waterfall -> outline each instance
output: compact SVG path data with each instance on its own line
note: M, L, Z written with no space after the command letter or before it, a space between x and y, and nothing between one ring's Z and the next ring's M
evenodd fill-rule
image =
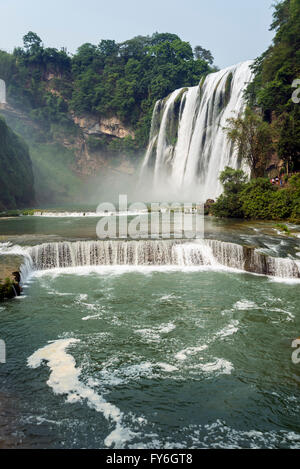
M6 104L6 85L4 80L0 79L0 105L5 104Z
M149 181L155 195L204 201L210 198L214 199L221 194L222 188L218 178L220 173L227 165L237 169L242 166L223 129L227 126L227 119L241 113L245 106L243 94L248 83L252 80L251 60L209 75L196 87L179 89L163 100L157 102L153 113L151 130L148 148L143 164L141 174L141 182ZM249 172L248 168L242 167Z
M215 240L199 240L192 242L185 242L172 240L154 241L87 241L48 243L31 247L25 249L25 259L21 271L23 282L29 273L35 270L45 270L59 268L86 266L110 266L114 265L139 266L171 266L184 267L207 266L217 269L221 267L226 267L243 271L285 278L300 278L300 262L287 258L274 258L262 254L253 248L247 247L232 243L228 243Z

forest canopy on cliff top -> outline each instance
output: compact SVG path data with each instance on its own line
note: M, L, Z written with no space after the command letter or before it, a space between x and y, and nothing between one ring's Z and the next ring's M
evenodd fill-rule
M119 44L112 40L101 40L98 45L87 43L80 46L75 55L71 56L63 49L45 48L41 39L34 32L29 32L24 38L24 47L15 49L12 55L0 50L0 75L7 83L9 98L14 105L29 111L32 118L43 123L45 130L50 131L53 124L58 124L67 128L70 124L67 112L72 111L76 114L92 113L104 117L117 116L126 124L136 130L136 145L143 148L147 143L152 113L154 105L157 100L165 97L177 88L197 85L202 76L214 70L212 66L213 58L210 52L198 46L193 50L190 44L181 40L176 34L164 33L156 33L149 37L139 36Z

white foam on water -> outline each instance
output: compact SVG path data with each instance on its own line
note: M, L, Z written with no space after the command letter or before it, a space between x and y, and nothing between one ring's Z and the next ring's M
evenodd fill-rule
M141 377L148 377L148 378L153 376L153 365L150 361L147 361L136 364L133 364L126 367L122 367L119 371L120 371L120 375L127 378L134 379L134 380Z
M103 385L110 386L118 386L124 384L124 380L112 371L108 369L103 369L99 374L99 375L101 378L101 382Z
M65 292L61 292L54 288L53 287L51 283L47 281L49 279L45 278L42 278L40 281L41 287L46 290L48 295L52 296L63 297L70 296L68 297L74 296L74 298L77 294L78 293ZM32 282L32 280L27 280L26 283L25 288L27 288L27 284L33 283Z
M157 363L156 365L160 367L163 371L169 372L173 372L178 371L178 368L172 365L165 363Z
M18 255L25 256L23 255L27 254L26 249L18 245L14 245L10 242L6 242L4 243L0 243L0 255L8 255L6 254L14 255Z
M48 424L55 425L59 426L63 424L63 421L58 421L52 420L42 416L30 415L31 416L22 417L21 420L22 423L29 424L36 423L36 425L41 426L39 425Z
M213 336L206 340L206 344L200 346L190 347L180 351L175 355L176 360L184 361L190 356L196 355L198 353L208 349L209 345L217 339L223 339L232 335L238 332L239 328L239 321L233 319L229 324L219 331L214 334ZM204 358L200 358L201 361Z
M105 445L109 447L114 444L117 448L122 448L126 442L132 439L134 435L129 429L122 426L123 414L116 406L106 401L102 396L98 394L90 387L80 382L81 368L77 368L75 360L73 356L66 352L67 348L79 342L79 339L69 338L71 339L62 339L51 342L49 344L33 353L28 359L27 363L30 368L35 369L42 365L45 360L51 371L47 385L52 388L54 394L61 395L67 395L67 403L75 403L85 399L90 407L103 414L107 421L112 421L115 425L115 429L105 438Z
M88 310L95 311L99 309L99 306L95 304L91 303L87 303L83 302L80 304L85 307Z
M278 277L268 276L268 280L275 283L281 283L285 284L290 285L300 284L300 279L294 278L288 278Z
M175 329L176 329L176 325L173 323L171 322L167 324L161 324L163 325L159 326L158 331L163 334L167 334Z
M169 300L171 301L175 299L180 299L181 297L174 295L176 294L171 293L171 294L161 296L159 299L161 301L169 301Z
M98 314L86 316L82 318L82 321L86 321L95 319L99 319L103 316L102 315L101 313Z
M192 435L193 444L191 448L239 449L243 449L247 448L254 449L276 449L283 445L295 449L300 448L300 435L293 432L284 430L274 431L275 430L268 431L248 430L250 431L237 430L231 427L223 421L217 420L216 422L202 426L198 426L191 425L188 429Z
M180 351L175 355L175 359L184 362L188 358L208 349L210 344L214 342L217 339L223 339L232 335L238 332L239 328L239 321L235 320L229 324L219 331L215 333L212 337L206 340L206 344L200 346L190 347ZM208 363L200 363L189 366L190 369L199 369L204 372L216 373L225 374L230 374L234 368L232 363L228 361L223 358L219 359L218 357L214 362ZM199 357L198 360L203 361L203 357Z
M198 366L203 372L208 373L214 373L219 372L219 374L225 374L230 375L234 369L233 364L230 362L224 359L216 358L214 362L212 362L204 364L199 364Z
M32 274L33 277L38 277L49 276L53 278L57 278L61 275L70 275L85 276L90 274L94 274L102 276L120 276L125 274L136 273L144 275L150 275L157 272L162 273L182 272L183 273L209 272L234 273L232 274L241 273L245 274L247 272L223 266L189 266L167 265L114 265L106 266L88 266L66 267L35 271Z
M119 386L133 382L137 381L142 378L151 379L159 375L154 371L155 365L149 361L142 361L139 363L134 363L124 366L120 364L124 361L124 357L120 360L116 357L110 357L106 362L102 363L102 370L98 372L97 378L102 386ZM132 359L133 357L127 357L128 361ZM137 361L137 356L133 358Z
M171 436L167 437L162 441L157 433L152 432L147 435L147 440L139 443L129 444L129 449L185 449L188 447L190 449L243 449L247 448L252 449L277 449L280 447L287 447L291 449L300 449L300 435L294 432L284 430L274 431L276 430L266 431L252 430L248 431L232 428L225 422L218 420L216 422L204 425L190 425L179 430L179 432L173 432Z
M107 360L107 362L103 363L103 369L97 374L102 386L120 386L141 380L142 379L165 379L165 374L174 373L180 370L178 367L170 363L162 362L151 362L146 360L138 363L133 363L126 366L122 366L118 358L114 357ZM127 357L128 360L133 359L138 360L138 357ZM173 379L177 379L176 375ZM123 361L124 357L120 360Z
M277 308L268 308L268 311L275 312L277 312L285 314L287 316L286 320L289 321L293 321L295 319L295 315L289 311L283 309Z
M171 322L166 324L161 324L160 326L156 326L152 328L136 329L134 332L138 334L141 334L144 339L148 342L156 342L160 341L161 337L161 334L167 334L171 332L176 329L176 325Z
M238 332L239 328L239 321L235 320L223 329L216 333L215 337L218 338L225 338L234 334Z
M157 331L153 329L149 329L145 328L146 329L140 329L133 331L138 334L139 334L148 342L158 342L160 339L160 335Z
M242 299L234 304L233 308L240 310L257 309L259 309L255 302L246 299Z
M190 347L182 350L175 355L175 357L177 360L184 361L190 356L192 356L198 353L207 349L209 347L206 344L201 346L195 347Z
M6 243L0 243L0 254L5 253L5 250L6 252L8 248L12 246L13 245L9 242L4 242Z
M83 301L88 299L88 294L79 294L78 298L77 298L76 302L80 302L79 303Z
M56 291L55 291L52 293L56 296L63 296L61 297L68 296L74 296L74 294L72 293L64 293Z

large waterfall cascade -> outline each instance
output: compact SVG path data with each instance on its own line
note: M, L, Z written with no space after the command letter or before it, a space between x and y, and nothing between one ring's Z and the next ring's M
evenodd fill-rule
M6 85L4 80L0 79L0 105L5 104L6 104Z
M206 239L191 242L170 240L150 241L126 241L122 240L106 241L89 241L67 242L47 243L23 249L24 261L21 269L22 281L26 280L33 271L59 268L87 266L173 266L182 267L209 266L218 270L221 266L248 272L286 278L300 278L300 261L287 258L277 258L264 255L255 249L236 244Z
M228 125L227 119L237 116L244 110L245 102L243 97L245 88L252 79L251 60L209 75L196 87L179 89L175 91L167 98L157 102L153 114L149 144L142 168L141 177L142 181L151 179L151 187L155 195L168 195L177 199L181 198L204 201L210 198L214 199L221 194L222 189L219 179L220 173L227 165L237 169L242 166L226 135L224 128ZM248 170L244 165L243 169Z

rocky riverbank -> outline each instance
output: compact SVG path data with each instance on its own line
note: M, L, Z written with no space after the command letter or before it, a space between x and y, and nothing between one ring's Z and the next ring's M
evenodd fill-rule
M20 256L16 256L4 255L0 257L0 300L10 299L21 295L20 276L20 267L22 263L23 258Z

